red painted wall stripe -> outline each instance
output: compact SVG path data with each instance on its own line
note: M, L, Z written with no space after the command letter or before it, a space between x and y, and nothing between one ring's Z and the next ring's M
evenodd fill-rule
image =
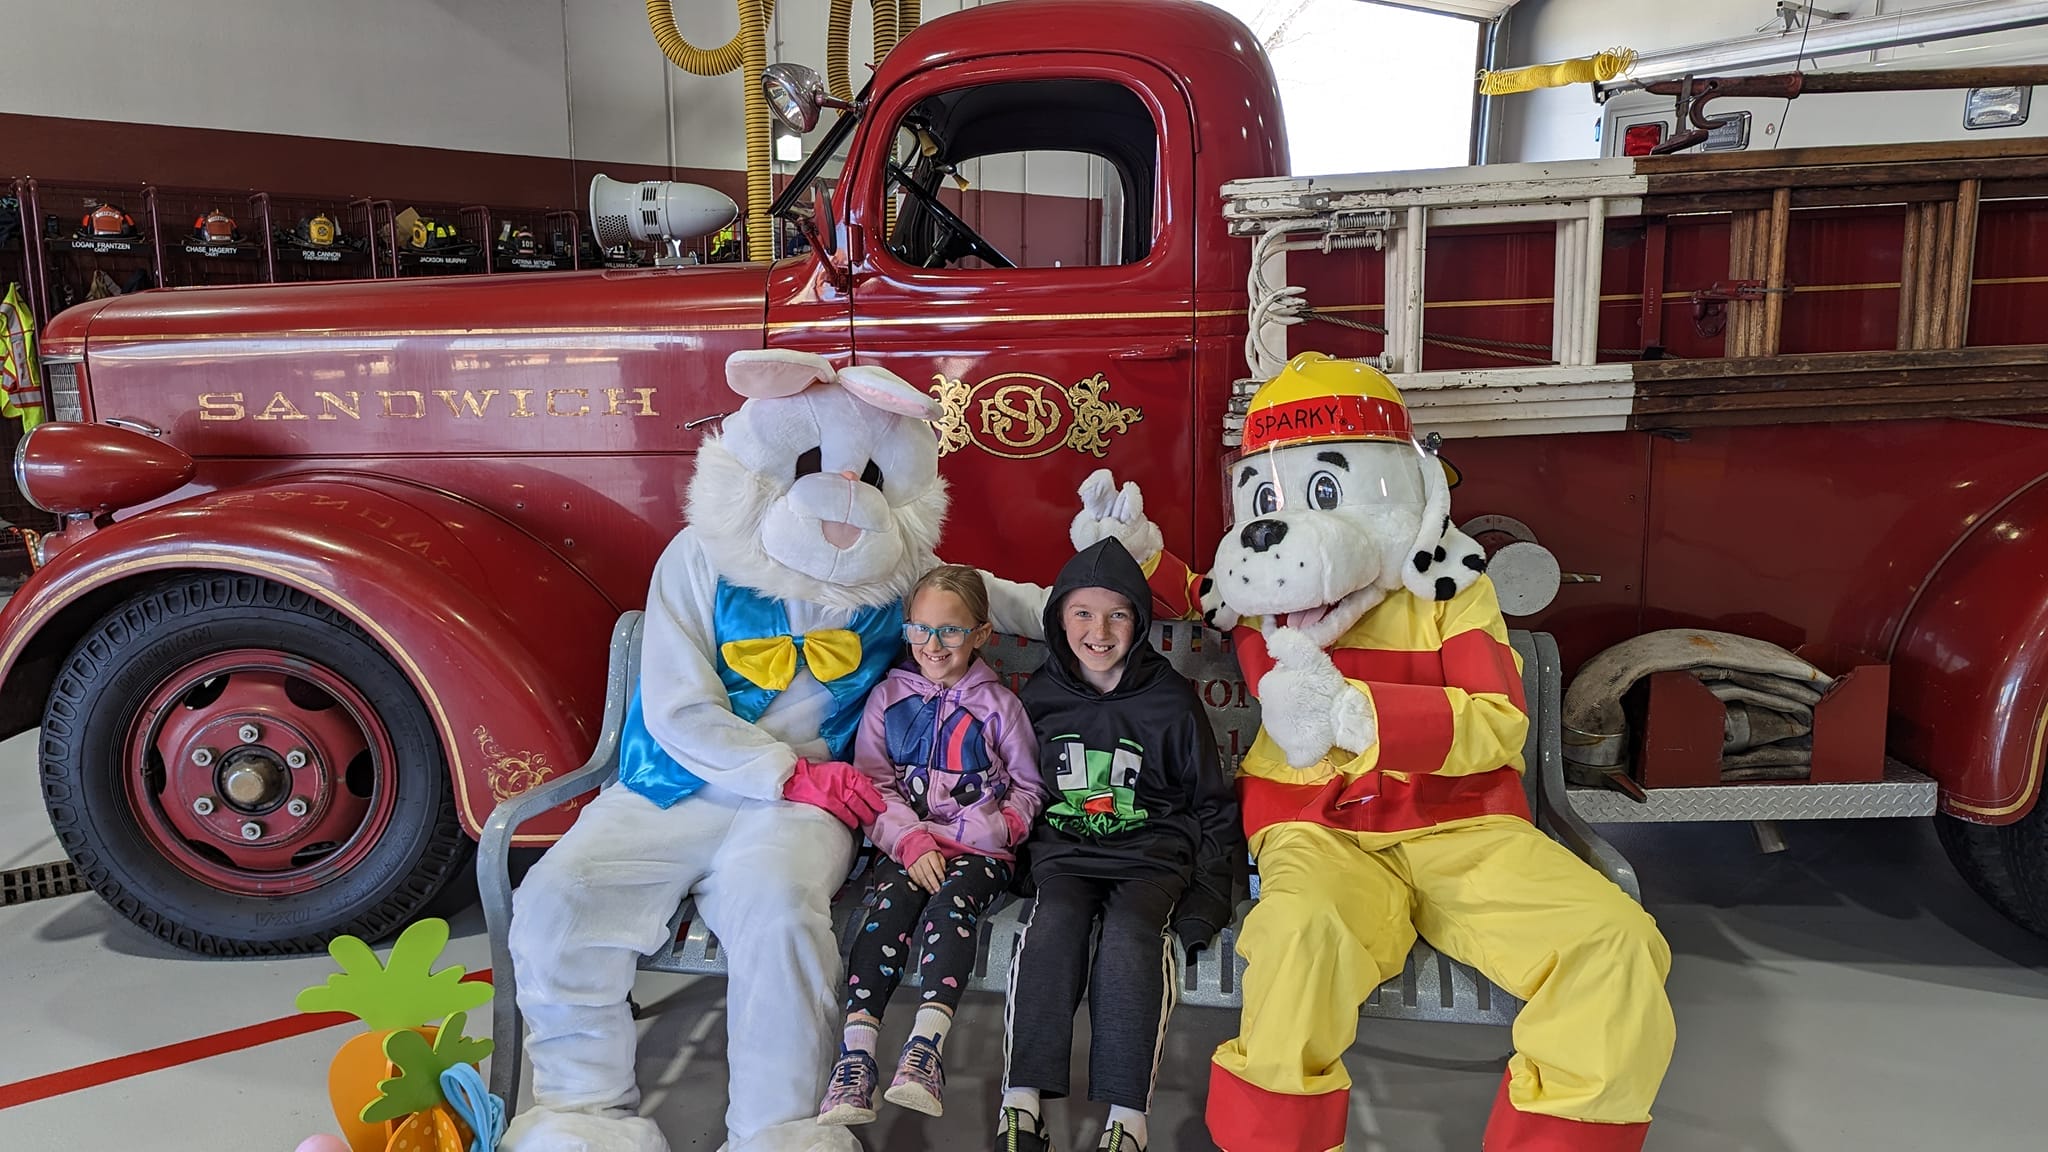
M326 1013L299 1013L7 1084L0 1084L0 1110L30 1103L310 1033L357 1021L348 1013L330 1012ZM462 980L490 982L490 969L466 974ZM325 1078L316 1074L316 1082Z

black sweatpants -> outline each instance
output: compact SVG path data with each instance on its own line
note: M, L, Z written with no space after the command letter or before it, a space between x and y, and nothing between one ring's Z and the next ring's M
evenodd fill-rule
M1167 1022L1177 998L1169 923L1175 900L1163 889L1143 880L1109 881L1057 876L1040 885L1011 973L1005 1017L1005 1087L1037 1088L1045 1098L1068 1095L1074 1015L1085 992L1091 1011L1089 1099L1142 1111L1148 1110ZM1091 963L1090 936L1099 917L1101 926Z
M850 951L845 1012L864 1011L879 1019L915 953L921 958L921 1003L936 1003L956 1009L974 968L980 917L1009 886L1012 864L991 857L968 855L947 860L945 878L936 894L928 893L913 881L904 867L888 857L878 859L866 903L866 919Z

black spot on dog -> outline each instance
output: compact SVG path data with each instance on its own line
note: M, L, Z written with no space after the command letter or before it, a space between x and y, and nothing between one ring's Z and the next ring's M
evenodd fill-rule
M1205 597L1211 594L1214 588L1214 582L1212 578L1205 576L1201 579L1199 587L1199 595Z
M1443 519L1441 532L1447 534L1451 527L1451 517L1447 515Z
M1432 558L1430 553L1426 551L1419 551L1414 558L1414 562L1418 572L1426 572L1429 568L1432 562Z
M1451 577L1438 577L1435 583L1435 595L1437 600L1447 601L1455 597L1457 590L1455 582Z
M1303 562L1298 562L1298 568L1305 568L1305 561Z
M1434 560L1437 562L1443 562L1446 558L1447 554L1445 548L1440 545L1434 549Z
M1487 557L1481 554L1470 554L1463 557L1463 565L1477 572L1485 572L1488 561Z
M1241 583L1245 584L1249 583L1249 576L1241 576L1240 579Z

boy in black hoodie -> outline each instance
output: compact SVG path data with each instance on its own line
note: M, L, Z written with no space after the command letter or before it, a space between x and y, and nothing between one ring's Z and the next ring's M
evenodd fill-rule
M1064 567L1049 595L1044 620L1049 656L1019 693L1039 741L1038 768L1053 802L1023 848L1036 898L1011 972L1006 1013L1004 1097L997 1142L998 1152L1050 1152L1040 1117L1039 1099L1067 1094L1074 1014L1086 990L1091 1012L1090 1098L1112 1105L1099 1150L1142 1152L1147 1137L1145 1119L1167 1021L1175 1000L1173 937L1189 948L1207 943L1230 918L1233 875L1245 853L1234 795L1197 692L1149 642L1151 595L1138 563L1112 538L1079 553ZM1101 929L1091 962L1090 938L1098 919Z

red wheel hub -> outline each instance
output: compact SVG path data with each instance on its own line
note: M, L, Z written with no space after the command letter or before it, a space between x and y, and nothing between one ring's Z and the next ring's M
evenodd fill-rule
M362 862L390 824L395 804L396 760L389 734L369 704L343 677L322 666L276 650L242 649L201 658L171 673L153 690L130 727L124 776L131 807L151 845L182 871L218 889L242 895L271 897L303 892L330 881Z

